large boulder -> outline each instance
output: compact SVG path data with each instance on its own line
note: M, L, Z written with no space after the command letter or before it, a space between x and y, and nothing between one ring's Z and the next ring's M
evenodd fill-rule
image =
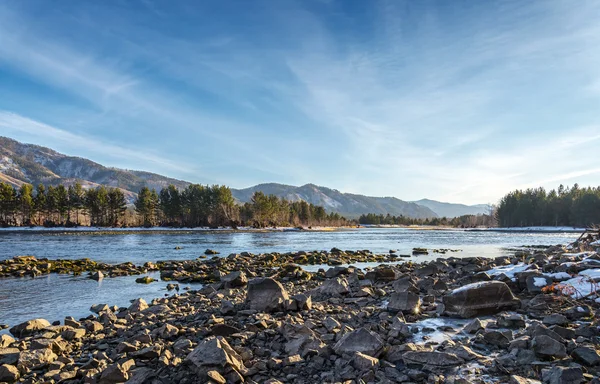
M46 328L51 326L50 322L44 319L33 319L17 325L13 327L8 331L15 336L20 338L30 336Z
M271 278L259 278L251 280L248 284L247 291L246 302L250 304L250 308L258 311L265 312L281 310L289 298L288 294L284 287L277 281Z
M364 328L360 328L360 329L347 333L334 345L333 349L337 355L341 355L345 354L352 355L356 352L360 352L373 357L378 357L383 350L384 344L380 337L375 333Z
M421 302L420 296L411 292L406 291L402 292L393 293L390 297L389 302L387 306L388 311L395 312L402 312L408 314L417 314L420 312Z
M450 316L455 316L465 318L497 313L504 310L510 310L520 308L520 300L515 297L510 289L505 283L498 281L490 281L484 282L473 283L454 290L443 298L443 303L445 307L445 313Z

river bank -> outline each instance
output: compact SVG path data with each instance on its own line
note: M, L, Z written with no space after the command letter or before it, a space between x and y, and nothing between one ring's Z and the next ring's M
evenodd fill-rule
M213 382L284 383L340 382L360 377L366 382L467 383L525 383L526 378L551 383L583 383L598 379L598 321L595 315L600 306L593 282L600 278L600 258L593 237L569 248L554 246L542 250L518 251L511 256L493 258L449 257L368 268L334 266L311 272L287 263L273 267L269 260L235 253L220 259L218 267L212 266L214 283L147 303L143 299L119 308L105 302L92 306L94 314L80 319L66 318L55 326L44 320L35 320L10 328L14 338L2 334L0 382L18 378L26 382L84 382L99 383L134 382Z

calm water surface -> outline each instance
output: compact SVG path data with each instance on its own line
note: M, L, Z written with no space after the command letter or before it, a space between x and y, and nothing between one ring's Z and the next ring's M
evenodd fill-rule
M390 250L395 250L400 254L410 254L413 247L461 249L448 255L460 257L472 256L493 257L510 254L510 250L521 246L565 244L577 238L579 234L567 233L506 233L482 231L428 230L418 230L398 228L363 228L359 229L327 232L280 232L172 231L128 232L60 231L0 231L0 261L18 255L33 255L39 258L64 259L88 258L107 263L119 263L129 261L140 265L148 261L196 259L208 248L216 250L225 255L246 251L254 253L308 250L328 250L334 247L347 250L368 249L376 253L386 253ZM132 299L142 297L148 300L167 294L165 281L146 285L134 283L136 276L107 278L99 282L82 277L51 275L36 278L0 279L0 323L12 325L36 317L42 317L51 321L60 320L69 315L77 318L90 315L89 308L94 303L106 303L110 305L127 306ZM419 260L434 259L442 255L434 254L412 259ZM176 245L183 249L175 250Z

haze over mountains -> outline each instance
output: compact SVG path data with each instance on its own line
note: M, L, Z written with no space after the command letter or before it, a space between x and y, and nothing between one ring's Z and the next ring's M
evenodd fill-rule
M4 137L0 137L0 180L18 186L24 183L69 184L79 182L86 188L104 185L123 189L130 200L134 199L137 192L145 185L158 190L170 184L183 188L191 183L148 172L110 168L81 157L68 156L45 147L23 143ZM232 189L233 196L240 202L249 201L255 191L261 191L267 194L273 194L293 201L304 200L310 203L323 206L328 212L337 212L349 218L354 218L367 213L402 215L415 218L454 217L463 215L488 213L489 209L488 205L469 205L445 203L425 199L414 202L407 202L394 197L374 197L340 192L334 189L308 184L299 187L273 183L266 183L243 189Z

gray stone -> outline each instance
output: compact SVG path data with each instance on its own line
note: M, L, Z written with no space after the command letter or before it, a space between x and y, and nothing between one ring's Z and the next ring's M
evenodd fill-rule
M577 361L584 365L589 366L597 366L600 362L600 357L598 353L595 348L588 346L579 346L572 351L571 356Z
M421 300L419 296L411 292L406 291L402 292L393 293L390 297L389 302L387 307L388 311L397 312L402 312L408 314L417 314L420 312L421 304Z
M248 284L248 280L244 272L238 271L234 271L220 278L224 285L225 288L233 288L242 287Z
M379 359L367 355L360 352L356 352L352 359L352 366L360 372L363 372L374 368L379 365Z
M215 367L219 367L223 369L227 368L231 368L239 372L245 369L241 357L231 347L223 337L216 337L212 336L201 341L195 349L186 357L185 361L200 375L206 374Z
M11 334L15 336L20 338L30 336L46 328L51 326L50 322L44 319L34 319L22 323L17 325L13 327L9 330Z
M515 309L520 307L520 300L514 297L510 289L505 283L497 281L489 281L470 284L454 290L443 298L443 302L446 314L465 318L481 315L497 313L503 310Z
M131 313L135 313L140 312L149 308L148 304L147 303L144 299L140 298L139 298L135 300L134 300L127 310Z
M100 384L125 383L129 378L129 376L125 369L119 364L115 363L108 366L102 373L98 382Z
M384 344L380 337L375 333L364 328L360 328L360 329L347 333L334 345L333 349L337 355L347 354L352 355L356 352L360 352L373 357L378 357L383 350Z
M559 358L563 358L567 356L566 349L565 345L548 336L544 335L535 336L532 341L532 348L536 355L540 357L550 358L551 357Z
M582 372L581 368L573 367L567 367L555 366L550 369L543 371L542 374L543 382L546 384L579 384L584 382L583 372Z
M277 281L271 278L259 278L251 280L248 284L246 302L250 304L251 309L263 312L275 311L282 310L284 305L289 299L288 293L282 285Z
M416 364L438 366L443 367L460 365L466 362L465 360L453 354L444 352L434 351L412 351L404 354L403 359L406 364Z
M3 364L5 365L0 365L0 382L4 382L11 383L16 382L19 378L20 376L19 371L16 366L11 365Z
M542 321L544 325L549 326L556 325L563 326L568 324L568 320L565 315L559 314L553 314L551 315L545 316Z

